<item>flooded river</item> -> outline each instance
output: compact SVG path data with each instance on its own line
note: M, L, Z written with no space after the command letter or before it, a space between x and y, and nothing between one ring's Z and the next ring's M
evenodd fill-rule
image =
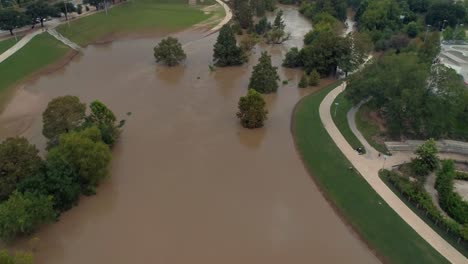
M245 66L209 70L216 34L206 37L199 32L185 32L178 35L184 44L188 59L183 66L172 68L155 65L152 49L159 39L120 40L108 45L90 46L61 70L40 79L18 90L0 118L1 137L18 134L24 135L41 147L45 144L41 134L41 114L50 99L64 94L78 95L85 103L98 98L113 109L119 117L127 120L120 142L113 151L114 157L111 167L111 177L100 185L97 195L82 198L79 205L63 215L58 222L42 228L36 235L40 239L36 254L37 262L41 264L126 263L150 263L179 264L184 263L223 264L256 263L378 263L377 259L368 249L344 224L324 199L306 171L295 149L290 130L291 114L296 101L313 90L296 88L301 72L279 68L281 79L290 79L289 83L280 87L277 94L265 96L270 114L264 129L248 130L241 127L235 115L239 97L246 94L250 72L263 48L273 55L273 63L279 67L287 48L280 46L262 46L257 49ZM295 9L285 8L285 19L293 38L285 46L301 45L303 35L311 26Z

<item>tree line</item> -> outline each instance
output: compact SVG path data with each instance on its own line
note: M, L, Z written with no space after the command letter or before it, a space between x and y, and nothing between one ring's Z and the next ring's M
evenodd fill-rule
M39 154L39 150L25 138L21 137L8 138L0 144L0 239L6 242L10 242L19 236L31 234L42 224L55 220L63 212L77 205L81 194L90 195L95 193L97 185L108 175L108 166L111 159L111 148L118 140L123 122L117 123L114 113L100 101L93 101L89 106L89 115L86 114L86 104L82 103L76 96L64 96L53 99L48 105L43 114L43 135L48 139L47 150L44 159Z
M61 17L63 13L67 21L68 19L68 14L74 12L81 14L82 10L82 4L75 5L69 2L62 1L56 2L52 2L44 0L39 0L35 1L21 1L17 2L13 1L4 1L3 7L0 7L0 30L8 30L12 36L14 31L14 30L30 24L33 29L39 23L43 28L45 19L51 17ZM84 0L83 4L94 6L97 10L102 9L107 2L106 0ZM85 10L89 10L88 5Z

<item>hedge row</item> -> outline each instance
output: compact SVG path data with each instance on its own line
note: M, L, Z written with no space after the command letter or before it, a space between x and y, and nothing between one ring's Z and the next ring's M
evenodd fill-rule
M422 185L417 182L410 181L409 178L400 176L397 172L385 170L381 170L380 176L385 179L391 184L411 202L416 205L417 208L425 212L427 217L433 221L438 226L443 228L447 233L450 232L457 237L468 241L468 235L464 227L458 223L442 215L439 209L434 204L429 194L425 190Z
M453 182L456 174L454 164L452 160L443 160L442 163L441 169L438 171L435 186L438 192L439 196L439 203L446 213L450 216L456 221L462 224L468 224L468 203L462 200L461 196L453 190Z
M456 171L455 174L455 179L459 180L463 180L468 181L468 173L460 171Z

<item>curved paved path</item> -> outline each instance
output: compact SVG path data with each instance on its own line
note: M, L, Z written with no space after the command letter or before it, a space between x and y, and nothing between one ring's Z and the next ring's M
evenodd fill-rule
M330 108L336 97L346 88L346 83L343 84L332 90L324 99L321 103L319 110L321 120L325 128L335 143L360 174L393 210L407 223L424 239L438 251L442 255L452 263L457 264L464 264L468 263L467 259L440 236L424 222L395 195L378 176L378 171L383 167L390 167L393 165L400 164L408 158L408 155L396 155L389 157L385 160L381 157L374 159L369 159L358 154L348 143L334 123L331 115Z
M226 4L221 0L215 0L224 8L225 12L225 16L223 20L217 25L210 30L211 32L215 32L221 29L221 27L228 23L232 18L232 12L228 5Z

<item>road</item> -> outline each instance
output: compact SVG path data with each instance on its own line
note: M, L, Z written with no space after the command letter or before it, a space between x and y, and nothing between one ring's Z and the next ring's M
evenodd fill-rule
M375 159L369 159L360 155L350 146L333 121L330 110L335 98L346 88L346 83L343 84L332 90L324 99L320 105L319 111L321 120L325 128L335 143L355 168L370 185L395 212L409 225L425 240L431 245L442 255L452 263L457 264L466 264L468 261L465 257L441 237L430 227L424 222L394 194L378 176L378 172L382 167L389 168L394 165L403 163L406 160L408 160L408 154L396 155L387 158L385 161L382 156Z

